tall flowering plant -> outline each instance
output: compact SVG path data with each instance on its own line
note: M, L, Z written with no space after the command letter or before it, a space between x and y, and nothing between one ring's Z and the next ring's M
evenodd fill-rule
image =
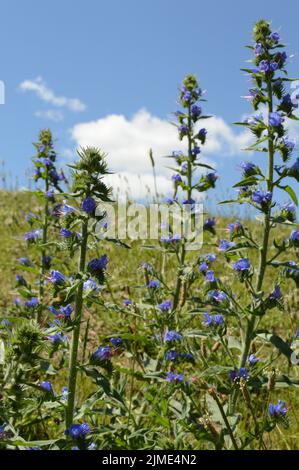
M233 266L247 286L251 297L251 306L245 318L246 330L242 354L240 360L240 367L244 367L247 360L260 318L266 314L269 309L282 305L283 297L280 287L282 277L293 278L298 286L298 268L294 260L278 261L280 256L297 246L298 232L296 228L296 206L298 202L295 190L292 186L292 181L298 181L299 160L292 161L292 155L297 143L288 136L288 120L299 120L294 112L298 106L298 96L292 96L287 89L287 85L293 80L287 77L286 66L288 59L279 33L271 30L269 23L262 20L255 25L253 33L255 44L249 47L254 52L253 68L244 69L251 77L252 84L248 97L255 111L261 111L241 124L246 127L254 134L256 141L247 150L267 154L267 169L263 170L261 165L246 161L241 164L243 179L234 186L239 189L238 203L247 203L257 209L262 216L262 241L251 241L251 247L259 250L259 265L253 269L249 260L240 260ZM281 242L271 236L274 230L276 235L278 227L285 225L291 229L288 239ZM272 268L279 268L279 274L273 282L273 292L267 295L265 291L265 284L267 273L273 280L274 272ZM280 207L275 200L275 194L280 191L284 191L291 200ZM243 230L233 230L234 233L244 238ZM273 244L276 252L271 255Z
M55 217L53 217L53 208L55 201L56 194L62 192L61 183L66 183L66 177L62 171L58 172L56 168L56 163L57 155L54 148L52 134L49 129L45 129L39 132L39 140L33 145L36 149L36 155L32 160L34 164L34 180L39 186L35 193L42 202L41 210L36 214L31 212L25 216L26 221L30 227L23 237L28 246L36 248L40 258L35 262L27 257L20 257L19 264L27 270L38 276L38 290L36 291L22 275L16 274L16 286L19 292L27 300L23 303L18 297L16 301L16 309L21 312L25 313L30 317L34 316L40 324L43 320L42 316L45 305L44 299L45 291L45 276L51 264L52 257L49 252L48 238L50 227L55 225Z
M84 301L91 304L98 293L99 289L97 281L101 286L104 282L105 271L107 266L107 256L103 255L99 258L87 259L89 249L93 243L97 241L95 229L98 221L104 218L105 214L96 216L97 201L110 201L110 190L101 179L108 173L104 153L94 148L86 148L78 151L79 158L78 162L70 166L72 170L72 179L71 196L74 200L79 201L79 209L75 208L66 204L59 205L56 210L62 221L60 234L73 254L78 251L78 271L72 278L67 280L65 276L58 271L52 270L50 276L50 281L53 285L56 294L60 299L59 304L66 309L70 300L74 299L74 312L69 364L68 387L66 410L66 427L69 431L73 424L76 394L78 363L78 353Z
M178 204L183 207L188 208L193 218L195 217L195 193L202 193L214 187L218 176L212 167L202 162L201 157L202 148L206 142L207 134L207 128L200 126L201 122L210 117L203 113L201 102L205 101L203 98L204 93L200 87L194 75L187 75L183 81L179 91L179 103L182 109L175 112L176 122L179 139L186 141L186 151L173 151L172 156L176 167L172 179L174 186L174 193L173 198L168 201L171 204ZM172 233L170 237L161 239L162 244L173 251L177 252L178 264L177 281L173 299L173 309L175 310L182 306L185 302L186 293L192 282L192 277L186 263L187 245L187 241L178 234ZM183 197L181 201L179 200L182 193ZM200 177L198 170L201 170Z

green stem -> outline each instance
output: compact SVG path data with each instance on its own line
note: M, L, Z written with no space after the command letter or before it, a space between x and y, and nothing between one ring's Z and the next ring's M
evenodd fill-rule
M228 421L226 414L218 397L216 393L211 393L212 396L216 402L224 422L227 430L231 439L233 446L235 450L239 450L238 445L236 441L231 427Z
M73 422L77 374L77 360L79 343L82 311L83 305L83 286L84 282L82 278L78 286L76 296L74 320L76 324L73 330L71 349L69 370L68 391L68 398L66 412L66 428L68 428ZM84 273L85 269L88 235L88 220L85 220L82 224L82 239L79 262L78 269L81 275Z
M188 107L188 156L187 179L187 187L188 185L187 194L187 200L189 201L192 196L192 135L191 137L192 131L191 108L190 104ZM183 241L181 253L180 264L177 281L175 292L174 299L173 309L176 310L179 300L181 288L181 281L180 272L183 265L184 265L186 253L185 247Z
M262 246L260 252L260 259L256 287L256 292L260 292L262 288L267 265L267 259L269 239L271 228L271 204L264 217L264 230ZM250 319L248 319L243 350L240 363L240 367L244 367L246 363L251 346L252 339L254 334L256 318L252 315ZM267 187L268 191L273 192L274 154L274 139L272 131L268 131L268 170ZM268 96L269 98L268 109L269 114L273 111L273 96L271 80L268 79L267 86ZM267 125L270 125L269 120Z
M39 281L39 297L40 305L37 311L37 315L36 319L39 324L41 321L43 307L44 289L44 278L46 270L45 266L45 262L46 252L45 245L47 244L48 236L48 230L49 208L49 203L48 198L46 193L47 193L49 189L48 170L46 174L45 185L45 197L44 216L42 232L42 245L41 258L40 262L41 262Z

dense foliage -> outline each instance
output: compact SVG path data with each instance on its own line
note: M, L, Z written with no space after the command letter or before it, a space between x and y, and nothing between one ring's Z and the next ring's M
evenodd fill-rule
M241 179L236 184L237 198L221 204L249 204L257 213L258 225L242 220L227 221L223 238L223 225L208 215L204 221L204 242L200 251L189 250L189 240L175 232L172 222L157 243L126 243L102 236L110 222L101 207L112 200L112 192L105 182L105 176L109 173L106 156L101 150L90 147L78 150L78 160L71 166L71 183L55 168L56 157L50 130L41 131L36 147L34 178L39 186L35 195L40 210L25 215L29 228L24 235L27 251L17 260L18 268L14 288L16 295L13 306L7 305L1 315L0 338L1 344L0 448L7 449L264 449L282 446L272 443L271 436L278 431L281 435L294 423L289 417L292 411L285 398L286 392L299 386L296 346L297 331L294 322L298 302L289 303L290 296L299 286L299 268L298 261L299 233L296 227L296 186L299 180L299 159L292 161L295 142L288 137L288 119L295 119L296 101L288 91L287 56L279 34L266 21L259 21L254 28L254 44L249 46L253 55L252 68L245 69L252 83L248 97L256 114L237 124L248 127L255 140L247 150L257 155L256 162L245 161L240 165ZM208 134L202 123L209 117L203 113L204 94L194 76L188 74L179 90L180 110L174 112L179 139L186 143L186 151L174 150L171 155L174 193L167 201L168 207L185 208L194 224L197 214L197 198L216 186L218 176L212 167L202 162L201 156ZM118 274L119 264L127 264L132 259L134 274L129 280ZM275 201L275 194L282 190L291 200L280 207ZM291 316L291 326L286 327L286 315Z

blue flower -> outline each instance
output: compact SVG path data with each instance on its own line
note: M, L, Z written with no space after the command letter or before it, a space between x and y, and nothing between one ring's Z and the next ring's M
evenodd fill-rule
M180 174L175 174L173 175L172 176L172 180L176 183L182 182L182 178Z
M25 301L24 305L28 308L32 308L32 309L36 308L39 304L39 301L37 297L33 297L29 300Z
M212 253L208 254L205 257L206 260L211 263L212 262L216 261L217 257L216 254Z
M152 289L156 289L158 288L160 284L159 281L155 280L150 280L148 284L148 287Z
M179 383L180 383L184 382L184 378L182 374L178 374L170 371L170 372L167 373L166 379L168 382Z
M165 360L168 361L174 362L175 360L179 358L180 354L174 350L170 350L165 353Z
M234 263L233 267L235 270L240 272L249 271L250 267L250 263L248 259L246 258L241 258L235 263Z
M229 372L229 378L231 381L235 381L242 378L246 380L249 378L249 374L247 369L245 367L241 367L237 372L235 370L231 369Z
M199 266L199 271L205 273L207 272L205 271L207 271L209 267L207 263L206 262L202 262Z
M176 234L175 234L171 236L161 236L160 241L163 243L172 243L180 241L181 239L180 235Z
M94 280L90 278L86 281L85 281L83 285L83 289L86 291L92 291L96 293L97 291L98 293L99 288L97 284Z
M181 125L178 127L178 131L181 138L188 134L188 127L185 125Z
M46 198L53 202L55 201L55 194L54 190L50 190L46 192L45 195Z
M86 423L82 423L84 424L73 424L68 428L66 429L65 434L75 440L80 439L84 439L86 435L90 433L90 428L88 424Z
M299 231L297 230L295 230L291 232L290 238L290 242L296 247L298 247L299 245Z
M269 124L273 127L277 127L281 126L284 120L284 118L277 112L271 112L269 115Z
M295 139L291 139L287 136L286 136L282 138L282 142L283 144L290 152L293 151L296 145L296 141Z
M256 354L250 354L248 358L248 362L250 366L253 366L259 362L259 359L254 355Z
M275 71L278 69L278 63L275 61L271 61L270 64L270 70L274 72Z
M201 153L201 151L200 147L196 146L191 150L191 152L192 156L196 156Z
M194 205L196 201L191 198L192 199L187 199L183 201L183 205Z
M94 362L104 362L110 359L111 355L111 350L109 346L100 346L102 347L98 347L96 351L91 355L91 361Z
M204 228L206 230L210 230L214 228L216 224L216 222L215 218L209 218L204 221L203 229Z
M202 316L204 316L203 323L204 326L209 327L215 327L222 326L224 323L224 318L222 315L218 314L214 315L210 315L209 313L206 313Z
M207 181L211 183L215 183L218 178L218 176L215 172L211 172L207 174L206 173L205 177Z
M247 379L249 377L248 370L246 368L242 367L241 367L238 372L238 378L242 378Z
M282 294L281 290L279 286L276 286L272 293L269 296L269 300L278 300L282 298Z
M271 41L275 42L273 43L278 43L280 40L280 36L278 32L272 32L269 37L270 37Z
M47 336L47 339L51 341L55 344L57 344L65 341L66 339L67 341L67 336L64 336L62 332L61 332L51 335Z
M263 208L267 208L271 202L272 200L272 193L268 191L266 192L265 192L261 190L256 190L252 195L252 201L258 204Z
M216 278L215 277L214 271L212 270L208 270L210 271L207 271L205 279L207 280L205 281L211 282L215 282Z
M132 305L133 302L129 299L125 299L123 302L123 303L125 306L129 306Z
M82 203L82 210L88 214L92 214L95 212L96 206L97 205L95 200L92 197L88 197L84 199Z
M60 234L62 238L68 238L72 236L73 232L70 230L63 228L60 229Z
M164 341L167 342L181 341L182 339L182 335L175 331L167 331L164 336Z
M110 338L110 341L114 347L116 347L123 343L123 341L121 337L112 337L114 338Z
M76 209L73 207L67 204L63 204L56 206L55 211L55 215L60 216L66 216L71 213L74 212L76 212Z
M187 103L189 103L191 101L192 97L192 95L190 91L186 90L183 95L182 99Z
M73 312L73 308L69 303L68 305L64 307L65 306L61 306L60 309L61 315L66 318L69 318Z
M102 258L95 258L91 260L88 264L88 268L90 271L91 272L95 274L101 274L107 268L107 264L108 260L107 261L107 256L106 254L102 256L100 257Z
M35 231L28 232L24 234L24 240L28 241L29 242L35 242L41 236L42 232L41 230L33 230Z
M182 173L186 173L188 169L188 163L189 162L185 161L181 164L180 170Z
M168 312L172 307L172 302L171 300L167 300L158 305L158 307L161 311L166 312Z
M16 282L18 286L25 286L26 284L26 282L23 276L18 274L16 276Z
M226 293L220 290L214 290L208 292L208 299L218 304L223 302L227 301L228 297Z
M254 47L254 51L257 56L261 55L263 51L263 48L261 43L256 43Z
M231 248L235 246L235 243L232 241L228 241L224 239L220 241L219 247L219 251L225 252L226 251Z
M242 169L245 177L249 176L256 175L259 171L258 167L253 163L252 162L244 161L240 163L241 170Z
M232 234L237 233L243 229L243 227L240 221L236 221L235 223L229 223L227 227L227 231Z
M271 416L275 418L285 416L288 410L284 401L280 400L279 400L277 405L270 403L269 406L268 410L270 415Z
M39 385L42 390L48 393L53 393L53 390L51 382L47 381L42 381Z
M193 118L197 118L201 115L202 111L202 108L199 106L195 104L191 106L191 113Z
M268 72L270 68L270 65L268 60L262 60L259 64L259 70L262 72Z
M202 144L204 144L206 139L207 133L207 129L203 128L201 129L200 129L197 135L198 139L200 140Z
M176 150L172 152L172 156L177 159L181 158L183 156L183 152L180 150Z
M53 270L50 272L50 276L49 281L53 284L62 284L65 282L65 278L63 274L59 271L57 270Z

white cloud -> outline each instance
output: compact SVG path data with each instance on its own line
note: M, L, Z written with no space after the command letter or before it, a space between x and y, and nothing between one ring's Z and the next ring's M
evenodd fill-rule
M43 78L40 76L33 80L26 80L20 83L19 87L23 92L29 91L33 92L43 101L51 104L58 107L64 107L72 111L76 112L80 112L86 110L86 105L81 101L77 98L68 98L64 96L57 96L47 85Z
M50 110L37 111L34 113L36 117L41 118L47 119L51 120L55 122L59 122L63 120L64 117L62 112L60 110L52 109L48 109Z
M163 193L171 193L170 171L166 166L173 166L173 161L162 157L170 154L175 149L185 149L185 142L178 141L176 128L166 120L154 116L142 108L130 120L122 115L113 114L100 119L75 125L71 131L72 138L78 146L96 146L108 153L108 165L115 174L109 177L112 184L123 189L128 187L133 195L145 195L147 191L146 186L150 187L153 193L153 185L152 170L149 157L149 149L152 148L156 165L158 192ZM217 159L232 156L239 154L241 149L249 144L251 137L248 132L235 133L227 123L221 117L213 117L203 122L208 131L208 138L202 156L202 161L217 166Z

